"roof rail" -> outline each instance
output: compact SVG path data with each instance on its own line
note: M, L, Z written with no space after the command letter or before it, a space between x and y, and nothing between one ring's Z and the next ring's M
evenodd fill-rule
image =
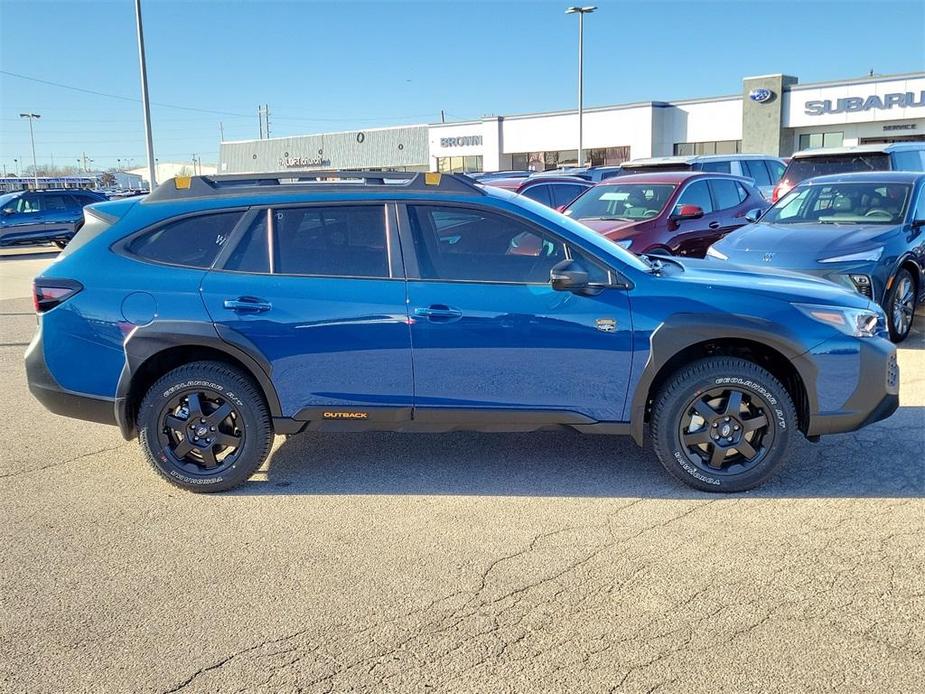
M420 191L476 195L485 195L484 190L468 177L461 175L426 172L348 170L311 170L245 174L178 176L161 184L145 198L146 202L251 194L266 187L277 187L288 192L293 191L316 192L321 191L342 192L373 188L379 190Z

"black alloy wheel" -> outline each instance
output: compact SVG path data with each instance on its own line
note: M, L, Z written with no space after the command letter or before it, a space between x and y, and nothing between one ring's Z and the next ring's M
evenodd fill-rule
M720 473L737 474L744 472L761 462L773 445L774 431L772 420L768 417L769 407L758 395L735 388L716 388L695 396L686 407L679 424L679 435L683 443L683 451L688 460L698 468L712 474Z
M243 447L245 432L241 415L220 393L206 388L200 388L174 396L162 410L160 417L159 440L164 452L171 457L173 464L189 475L216 474L228 469L233 465Z

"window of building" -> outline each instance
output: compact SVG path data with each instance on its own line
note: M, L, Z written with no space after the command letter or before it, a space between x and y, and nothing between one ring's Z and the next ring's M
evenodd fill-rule
M242 212L226 212L193 216L168 223L131 241L126 248L129 252L142 258L165 263L200 268L207 268L211 266L222 246L241 217Z
M483 162L483 155L472 155L468 156L437 157L437 171L444 173L477 172L482 172Z
M539 152L528 152L505 154L501 156L501 169L543 171L573 166L577 166L578 158L577 149ZM584 152L585 166L614 166L622 163L630 158L630 146L615 146L611 147L586 149Z
M675 206L675 212L683 205L694 205L701 208L705 214L711 213L713 210L710 194L706 180L699 180L690 184L681 194Z
M712 141L696 142L674 143L674 154L680 156L708 155L709 154L735 154L741 152L742 140L726 140L722 141Z
M544 284L548 282L551 268L566 258L564 243L551 238L513 218L480 210L437 206L409 206L409 216L414 244L422 278L452 281L470 281Z
M384 207L377 205L344 206L277 209L272 210L273 234L273 269L280 274L348 277L390 277L389 269Z
M834 147L839 147L843 145L843 132L808 133L799 135L799 150Z

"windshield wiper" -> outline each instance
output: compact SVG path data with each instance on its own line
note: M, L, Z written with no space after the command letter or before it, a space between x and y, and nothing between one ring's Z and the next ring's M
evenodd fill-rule
M589 217L579 217L578 219L592 220L613 221L634 221L633 219L624 217L610 216L591 216Z

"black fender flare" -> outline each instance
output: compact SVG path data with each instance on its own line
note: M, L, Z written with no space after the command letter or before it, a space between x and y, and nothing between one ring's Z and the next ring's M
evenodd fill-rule
M792 363L803 382L811 415L819 410L816 388L817 369L812 361L804 357L808 350L802 345L788 336L785 327L753 316L729 314L708 314L686 313L670 315L651 333L649 356L632 398L630 414L630 433L640 447L644 442L645 417L650 389L658 374L668 361L685 349L695 345L729 339L747 340L773 349Z
M244 365L249 374L257 382L265 397L272 417L281 417L281 404L271 379L272 367L251 342L236 332L204 322L184 321L156 321L144 326L137 326L124 341L125 362L117 386L115 404L116 420L122 434L127 439L134 438L136 433L129 406L129 398L135 374L149 359L166 350L177 347L207 347L223 353Z
M916 283L917 296L915 298L917 304L925 291L925 266L911 251L906 251L901 255L890 273L881 298L880 306L887 310L885 306L890 290L886 288L887 286L892 287L892 283L900 269L909 262L917 269L913 274L913 278Z

